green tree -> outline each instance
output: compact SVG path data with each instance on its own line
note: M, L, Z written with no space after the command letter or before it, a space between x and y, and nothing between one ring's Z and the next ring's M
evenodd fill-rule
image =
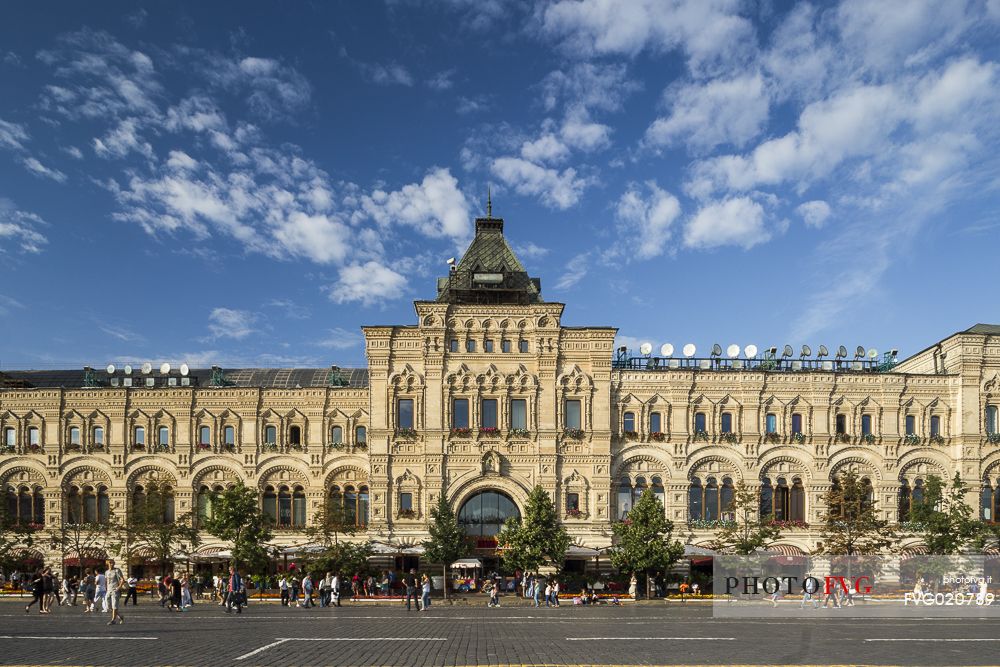
M445 580L444 595L446 600L448 595L447 572L449 564L467 555L470 549L465 531L459 524L456 516L445 496L441 494L437 504L431 511L431 517L432 521L429 527L430 539L423 542L425 550L424 556L428 561L441 563Z
M965 500L968 489L957 472L949 485L937 475L930 475L927 480L922 498L913 502L910 512L910 522L914 528L910 533L921 538L927 548L929 555L951 555L959 553L981 540L982 524L976 519L974 510Z
M346 575L356 572L365 572L368 568L368 561L373 552L370 542L353 543L349 542L339 542L330 545L324 550L303 559L303 570L309 572L325 573L330 572Z
M826 509L821 518L823 546L814 553L825 555L872 556L883 553L898 541L893 525L887 520L880 519L874 503L871 485L863 481L856 472L848 471L841 475L824 497Z
M570 539L564 527L559 523L557 513L551 497L541 486L536 486L529 495L523 518L507 520L497 537L498 546L503 550L503 559L508 566L528 572L535 572L542 566L548 563L557 568L561 568Z
M167 504L173 500L165 494L155 485L150 485L144 501L132 507L127 522L133 548L144 547L161 565L161 574L166 574L167 564L173 554L179 551L183 545L193 548L199 544L199 532L193 525L193 514L188 512L168 522Z
M0 526L0 567L8 571L17 567L23 551L32 547L35 539L36 527L18 522L16 518L11 516L4 504L0 504Z
M102 547L106 545L109 532L114 525L115 517L111 516L108 522L74 522L64 521L57 527L53 528L48 531L50 543L54 550L58 550L61 555L63 577L65 577L65 562L70 552L75 552L82 569L84 561L91 559L103 559Z
M311 524L306 529L306 535L310 540L326 547L338 544L341 536L353 535L361 530L357 524L354 514L348 512L342 503L332 502L328 499L316 513Z
M209 533L220 539L231 543L234 563L238 568L242 563L248 570L260 572L265 570L271 557L266 542L272 538L271 519L264 514L259 505L257 492L240 482L235 485L212 495L212 516L205 521L205 527Z
M636 574L645 574L647 579L650 571L665 571L683 555L684 547L679 541L672 539L673 523L666 518L663 505L653 492L647 488L636 502L623 521L613 524L614 543L609 553L612 564L621 571Z
M781 529L772 523L772 515L760 516L760 492L750 489L741 479L735 487L732 500L723 511L733 518L724 521L712 545L713 550L740 555L748 555L765 548L780 539Z

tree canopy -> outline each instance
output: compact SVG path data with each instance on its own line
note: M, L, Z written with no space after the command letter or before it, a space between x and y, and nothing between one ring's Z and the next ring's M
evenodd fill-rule
M746 555L752 554L771 545L780 538L781 530L779 526L772 524L772 515L760 516L760 491L750 489L742 479L735 486L732 501L723 510L729 518L723 522L712 545L713 549L727 554Z
M666 570L684 554L684 547L679 541L672 539L673 531L673 523L666 518L663 505L653 492L647 488L626 516L624 520L613 525L614 543L610 551L610 558L613 565L621 571L636 573Z
M560 569L571 541L564 527L560 524L554 504L548 493L540 486L536 486L530 493L525 507L524 516L520 519L511 519L506 522L497 537L498 546L502 549L502 557L507 566L529 572L534 572L547 563Z
M212 495L212 516L205 521L205 526L209 533L232 544L233 560L237 566L242 565L253 571L260 571L267 567L270 557L266 542L272 538L271 519L264 514L259 505L257 492L240 483Z
M464 530L459 524L455 513L442 492L437 503L431 510L431 523L429 527L430 538L422 543L425 549L424 559L433 563L440 563L445 573L452 562L466 556L470 550L467 536ZM444 594L447 599L448 585L444 586Z

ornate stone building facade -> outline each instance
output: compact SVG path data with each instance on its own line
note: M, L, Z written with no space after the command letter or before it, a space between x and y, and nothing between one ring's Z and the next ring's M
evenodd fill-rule
M788 554L816 547L823 496L838 473L851 467L871 482L874 503L886 518L900 519L930 473L950 477L957 471L974 489L969 498L991 520L1000 501L1000 436L996 436L1000 386L1000 326L979 325L955 334L895 365L859 359L794 360L765 353L764 359L630 358L614 349L615 328L562 326L563 304L543 302L538 279L530 278L503 238L503 220L487 216L476 221L476 237L463 259L439 282L436 300L415 302L415 325L365 327L368 369L271 369L157 371L9 371L0 377L0 486L7 494L7 510L20 521L50 526L126 513L152 484L172 495L174 515L210 513L209 494L238 480L259 489L263 505L279 525L278 543L302 544L302 528L326 502L342 503L365 529L357 538L412 545L425 537L429 509L443 493L484 550L502 519L521 510L530 488L540 484L555 500L576 543L597 548L610 544L611 525L646 487L657 493L685 541L709 542L734 485L741 480L763 489L765 509L789 524L781 542ZM206 534L204 551L222 547Z

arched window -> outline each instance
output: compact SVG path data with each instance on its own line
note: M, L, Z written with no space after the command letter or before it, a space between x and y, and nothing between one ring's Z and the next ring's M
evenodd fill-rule
M344 493L344 514L346 522L357 524L358 522L357 493L353 487L347 486Z
M732 413L727 412L723 412L721 416L721 433L733 433L733 426Z
M731 521L735 519L735 515L732 506L734 495L734 488L732 479L725 476L720 492L719 506L721 519Z
M95 449L103 449L105 442L104 435L104 431L103 427L98 426L93 428L93 445Z
M231 449L235 447L235 430L234 426L228 425L224 427L223 434L223 443L226 448Z
M158 448L162 450L169 449L169 430L166 426L162 426L158 428Z
M501 492L492 490L483 490L472 495L464 502L458 512L457 517L458 522L468 536L474 538L487 538L495 536L507 520L521 517L520 512L510 497Z
M78 487L74 486L68 489L65 500L67 523L73 525L77 525L83 523L83 500L81 491Z
M776 414L772 413L767 413L765 419L765 431L769 434L773 434L778 432L777 425L777 418Z
M302 442L301 433L301 427L297 425L292 425L289 430L289 445L294 447L301 446Z
M867 436L872 434L872 416L864 413L861 417L861 432L862 436Z
M292 495L289 487L282 485L278 491L278 521L277 525L281 527L288 527L292 525Z
M265 488L262 502L264 514L269 518L272 524L278 525L278 501L277 494L273 486L270 485Z
M907 479L903 479L900 484L898 502L898 507L899 521L904 522L909 520L911 505L912 490Z
M337 445L343 444L343 428L340 426L333 426L331 430L331 444Z
M710 521L719 519L719 489L716 477L710 477L706 480L704 504L703 505L704 519Z
M661 478L657 476L654 476L651 481L651 489L653 493L665 508L665 493L663 484Z
M765 477L761 479L760 500L760 509L759 513L761 519L765 519L769 517L773 519L774 507L773 509L774 495L774 491L769 478Z
M704 412L696 412L694 421L695 431L698 432L707 432L706 423L706 416Z
M624 413L623 418L623 430L625 434L633 433L636 432L636 428L635 413L630 411Z
M139 426L134 428L134 445L139 448L144 447L145 443L145 430L143 426Z
M292 504L292 526L301 528L306 526L306 499L303 487L297 485L293 491Z
M650 433L662 433L662 420L661 413L657 412L652 412L649 416L649 422L650 420L649 429Z
M72 426L69 431L69 445L74 448L79 448L81 444L80 435L80 427Z
M987 434L992 435L998 433L998 407L993 405L985 407L985 425Z
M102 486L97 489L97 521L100 523L105 524L110 521L110 502L109 493L107 487Z
M159 488L159 500L161 511L162 522L166 524L175 522L175 496L173 488L168 485Z
M790 493L790 506L789 519L793 521L805 521L805 494L803 484L801 478L794 478Z
M366 431L366 427L362 426L357 426L355 432L355 446L363 446L367 444Z
M32 522L40 526L45 524L45 500L44 495L41 489L37 487L32 491L32 506L33 510L32 515Z
M209 426L201 426L199 429L199 447L203 449L208 449L211 445L211 430Z
M690 481L689 490L689 499L688 508L689 520L696 521L703 519L703 493L704 491L700 479L694 476Z
M774 509L773 513L775 521L784 521L788 519L789 515L790 506L789 487L785 478L781 477L777 479L774 491Z
M133 512L135 512L137 516L143 516L146 509L147 498L144 487L140 485L136 485L133 490L132 497L132 506Z
M277 439L277 431L276 426L270 425L265 427L265 432L264 436L265 444L273 446L276 445Z
M912 496L912 504L923 502L924 490L924 481L921 479L917 479L914 483L913 491Z
M94 489L88 486L83 489L83 519L84 523L96 523L98 520L98 508L97 495Z
M197 500L197 514L199 525L203 525L205 521L211 519L213 515L212 508L212 492L207 485L202 485L198 491Z
M620 482L617 495L618 514L620 520L624 520L631 509L632 505L632 488L629 478L623 477Z
M19 525L33 524L40 526L44 524L44 497L40 487L31 488L23 487L16 489L10 486L7 491L6 506L8 520Z
M358 491L358 502L357 525L362 527L367 525L369 518L369 491L367 486L361 486Z
M16 447L16 433L15 429L11 427L8 427L4 429L3 445L5 449L10 450L14 450Z

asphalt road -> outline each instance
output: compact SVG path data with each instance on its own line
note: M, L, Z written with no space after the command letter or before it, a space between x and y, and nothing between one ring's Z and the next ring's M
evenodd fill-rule
M1000 622L996 619L839 619L836 610L818 610L800 619L712 619L709 605L649 604L621 607L562 607L555 609L506 606L499 608L434 604L427 612L407 612L405 608L347 603L337 610L283 608L271 603L253 604L241 615L227 615L217 606L206 602L185 613L171 613L144 599L137 609L125 608L126 625L108 627L106 614L83 614L81 608L58 607L49 616L25 615L18 601L0 601L0 665L97 665L104 666L223 665L231 667L313 665L437 665L612 664L649 665L836 664L975 665L1000 664Z

